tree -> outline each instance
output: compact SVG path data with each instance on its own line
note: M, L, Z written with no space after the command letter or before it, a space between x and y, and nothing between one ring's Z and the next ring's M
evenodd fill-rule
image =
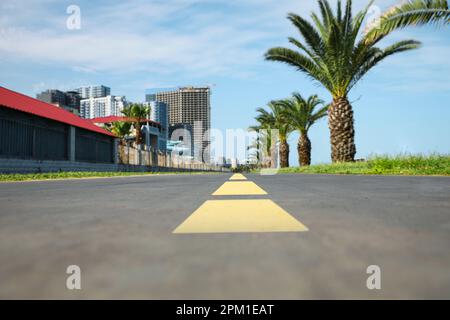
M129 122L120 121L118 122L114 122L111 127L110 130L110 131L118 137L119 137L122 144L125 138L125 137L129 135L131 130L131 123Z
M271 133L269 128L263 124L260 123L257 125L249 127L249 130L257 133L257 135L255 143L248 147L256 149L256 156L257 162L262 164L262 166L268 168L272 167L272 164L275 164L276 160L274 149L272 143L272 138Z
M257 108L258 115L255 119L260 123L264 124L267 129L274 129L278 130L279 147L280 167L282 168L289 167L289 145L287 141L288 136L293 130L291 125L287 118L286 112L285 108L279 99L278 101L273 101L268 104L270 111L268 111L263 108ZM275 145L275 141L270 141L273 147Z
M297 146L298 156L300 166L309 166L311 163L311 143L308 134L309 129L319 120L325 117L329 106L323 106L324 102L319 99L317 95L312 95L306 100L298 93L294 93L292 98L284 100L280 102L286 109L287 115L292 127L298 131L300 135ZM316 107L322 105L317 111Z
M428 24L442 24L446 25L450 24L450 12L447 0L410 0L393 7L382 14L377 24L367 30L366 35L367 42L371 42L378 41L393 31L410 26L418 26Z
M332 102L328 111L328 123L330 131L331 155L333 162L354 161L356 150L354 139L355 134L353 112L352 107L348 99L348 94L364 75L381 61L394 54L420 47L420 42L413 40L404 40L382 49L375 46L378 41L372 41L365 35L359 36L364 20L373 1L363 10L353 16L352 9L352 1L348 0L343 8L341 0L337 1L337 8L335 13L327 0L318 0L321 18L313 12L311 16L313 23L293 13L288 14L288 18L301 34L303 38L303 42L291 37L288 41L300 51L281 47L269 49L265 56L267 60L282 62L294 67L325 87L332 94Z
M150 108L142 104L135 103L130 105L121 112L132 122L136 132L136 144L138 145L142 144L142 123L148 119L150 112Z

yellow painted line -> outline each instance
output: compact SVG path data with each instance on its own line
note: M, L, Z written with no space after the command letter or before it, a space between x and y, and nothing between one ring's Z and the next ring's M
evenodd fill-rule
M267 195L267 192L251 181L227 181L213 193L214 196L221 195Z
M236 173L238 174L234 174L230 179L231 180L247 180L247 178L242 174Z
M208 200L202 205L178 227L172 232L176 234L207 233L233 233L256 232L299 232L308 231L308 228L271 200L267 199L261 199L255 200Z

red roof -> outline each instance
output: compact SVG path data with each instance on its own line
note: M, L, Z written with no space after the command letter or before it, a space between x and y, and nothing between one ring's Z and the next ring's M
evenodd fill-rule
M60 122L91 131L111 136L115 136L112 133L93 124L93 123L59 107L41 101L5 88L0 86L0 105L13 109Z
M110 123L122 121L123 122L134 122L134 120L123 116L108 116L106 117L101 117L90 119L89 120L94 123ZM157 122L153 121L149 119L142 120L143 123L146 122L148 122L159 126L161 125Z

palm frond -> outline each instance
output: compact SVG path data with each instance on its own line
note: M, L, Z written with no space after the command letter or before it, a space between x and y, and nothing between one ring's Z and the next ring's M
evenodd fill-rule
M410 0L405 3L391 8L382 15L378 24L366 31L365 39L367 43L377 42L385 36L394 31L400 29L410 26L418 26L428 24L432 24L441 25L450 24L450 12L447 0Z

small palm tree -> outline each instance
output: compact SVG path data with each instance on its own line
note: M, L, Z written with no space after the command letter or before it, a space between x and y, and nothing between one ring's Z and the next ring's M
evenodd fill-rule
M332 94L332 101L328 113L328 118L330 133L332 162L354 161L356 150L354 139L355 133L354 126L353 109L348 99L348 95L352 88L375 66L387 57L400 52L418 48L420 43L414 40L408 40L397 42L383 50L375 46L378 41L370 41L367 34L359 37L363 22L373 1L363 10L354 16L352 12L352 1L348 0L343 8L341 0L337 0L337 10L333 11L328 0L318 0L321 18L313 12L311 16L313 23L293 13L288 14L288 18L298 30L303 38L303 42L291 37L288 41L300 51L280 47L269 49L265 56L267 60L282 62L294 67L325 87Z
M410 26L416 26L428 24L438 24L450 25L450 12L447 0L410 0L393 7L382 14L378 23L366 31L366 38L368 43L378 41L393 31Z
M125 137L129 135L131 130L131 123L129 122L120 121L118 122L114 122L111 127L110 130L110 131L118 137L120 138L121 145L122 144L123 144Z
M300 134L297 146L298 156L300 166L309 166L311 163L311 143L308 134L309 129L319 120L326 117L328 108L330 106L323 106L323 101L319 99L317 95L312 95L306 100L298 93L294 93L291 99L282 100L280 103L284 105L290 122L293 128L295 128ZM316 107L321 105L322 107L317 110Z
M142 123L148 119L150 112L150 108L142 104L131 104L126 108L122 112L125 116L131 120L136 131L136 145L142 144Z
M279 101L273 101L268 104L270 111L268 111L263 108L258 108L257 111L260 114L255 118L259 123L263 123L266 128L270 129L274 129L278 130L279 145L279 149L280 167L282 168L289 167L289 151L290 153L289 145L287 141L289 135L293 130L293 129L287 117L286 110L283 104ZM276 144L272 141L272 147Z
M272 144L272 138L271 134L270 129L263 124L259 124L254 126L249 127L249 130L257 133L256 140L254 144L249 147L256 149L256 158L258 162L264 167L270 168L275 163L275 159Z

